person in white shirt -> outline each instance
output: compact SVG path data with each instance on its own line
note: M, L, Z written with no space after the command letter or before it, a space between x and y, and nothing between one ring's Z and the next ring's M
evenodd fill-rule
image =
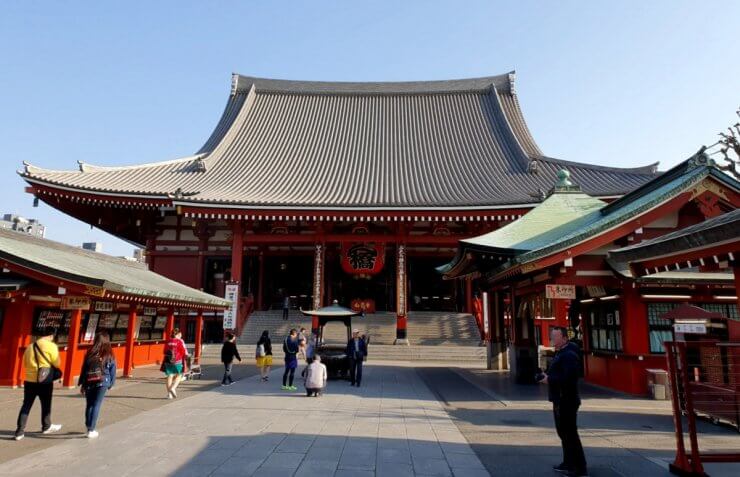
M317 397L321 395L326 387L327 377L327 369L325 365L321 363L320 357L317 355L310 359L311 362L306 371L306 380L305 384L308 397L313 396Z

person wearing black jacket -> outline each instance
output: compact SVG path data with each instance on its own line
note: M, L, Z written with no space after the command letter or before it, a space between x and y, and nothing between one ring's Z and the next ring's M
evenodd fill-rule
M362 378L362 370L363 362L367 356L367 344L364 338L359 335L359 330L355 329L352 334L352 338L348 342L346 348L346 354L349 360L351 385L354 386L360 387Z
M563 463L552 468L556 471L571 476L587 476L587 464L577 428L577 412L581 402L578 387L581 366L580 351L575 343L569 342L566 329L558 327L552 330L551 341L556 349L556 353L546 373L540 382L548 385L548 400L553 403L554 418L557 433L562 442L563 454Z
M231 333L227 333L226 338L221 351L221 360L224 365L225 369L224 375L222 381L222 386L233 384L233 379L231 375L234 358L241 362L241 358L236 347L236 337Z

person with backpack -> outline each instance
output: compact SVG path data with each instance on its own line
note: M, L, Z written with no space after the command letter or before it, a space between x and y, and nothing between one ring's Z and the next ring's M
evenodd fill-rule
M177 398L176 390L182 378L185 365L185 360L188 354L184 341L182 339L182 333L178 328L174 328L171 337L165 344L164 356L162 368L166 376L167 399Z
M87 430L87 438L93 439L98 437L99 433L96 428L98 418L106 392L114 386L116 377L116 362L111 348L110 339L107 332L100 332L95 335L94 343L85 356L79 378L79 384L82 393L86 398L85 423Z
M221 360L224 365L225 369L224 375L222 379L222 386L231 385L234 381L231 375L234 358L241 362L241 358L238 352L236 344L236 339L235 335L231 333L226 333L226 339L222 347L221 354Z
M268 330L264 330L256 345L256 364L260 371L261 380L267 382L269 378L269 374L273 361L271 342Z
M24 389L24 396L23 403L18 416L14 439L18 441L24 438L26 425L29 413L37 397L40 399L41 405L42 435L57 432L62 428L62 424L51 424L51 407L54 381L61 379L60 358L57 345L53 342L55 331L54 327L47 327L40 331L39 337L25 350L23 357L23 366L25 370Z
M293 384L295 372L297 365L297 355L299 348L298 338L296 329L291 329L289 335L285 339L283 343L283 350L285 354L285 369L282 381L282 390L291 390L293 391L297 389Z

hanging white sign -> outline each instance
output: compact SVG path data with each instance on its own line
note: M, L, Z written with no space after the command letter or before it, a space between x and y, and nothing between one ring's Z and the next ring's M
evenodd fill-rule
M224 311L223 318L223 328L226 330L232 330L236 328L236 319L238 299L239 289L239 283L230 283L225 285L225 299L232 303L230 307Z

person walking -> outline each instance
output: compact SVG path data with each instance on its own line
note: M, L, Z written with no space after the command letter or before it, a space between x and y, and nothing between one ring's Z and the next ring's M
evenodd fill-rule
M40 332L40 336L25 350L23 357L23 365L25 370L24 385L24 397L17 421L17 427L13 438L18 441L24 438L28 416L37 396L41 403L42 434L49 434L61 430L62 424L51 424L51 409L54 379L61 379L59 351L57 345L53 342L55 329L51 327L47 327Z
M360 387L362 376L362 370L363 362L367 355L367 346L364 337L360 337L359 330L353 329L352 338L347 342L346 353L349 359L350 369L350 375L351 385L354 386Z
M185 360L188 354L181 332L178 328L174 328L171 337L165 344L164 356L162 368L166 376L167 399L177 398L176 390L182 378L185 367Z
M238 352L236 344L236 339L235 335L231 333L227 333L225 342L223 344L221 352L221 359L225 369L221 385L224 386L233 384L234 380L231 376L234 358L241 362L241 358Z
M286 294L284 297L283 301L282 314L283 320L287 320L289 315L290 305L290 296Z
M283 343L283 350L285 354L285 369L282 381L282 390L295 390L297 389L293 384L295 372L297 365L297 356L299 344L296 329L291 329L289 335L285 339Z
M99 434L95 428L105 395L115 385L117 365L112 350L109 337L107 332L98 332L95 337L93 345L86 354L81 369L78 383L86 399L85 418L85 425L87 429L87 437L91 439L97 438Z
M552 330L551 341L557 351L547 371L540 382L548 385L548 398L553 404L554 419L557 433L562 443L563 455L563 462L552 469L569 476L578 477L587 475L587 464L577 428L577 412L581 402L578 387L581 366L578 346L568 340L567 332L564 328L558 327Z
M315 396L321 396L326 386L327 380L327 368L321 361L320 357L318 355L309 359L310 363L306 370L306 379L305 384L307 395L308 397Z
M260 371L261 380L265 382L269 380L269 374L273 361L271 342L268 330L264 330L256 345L256 363Z

